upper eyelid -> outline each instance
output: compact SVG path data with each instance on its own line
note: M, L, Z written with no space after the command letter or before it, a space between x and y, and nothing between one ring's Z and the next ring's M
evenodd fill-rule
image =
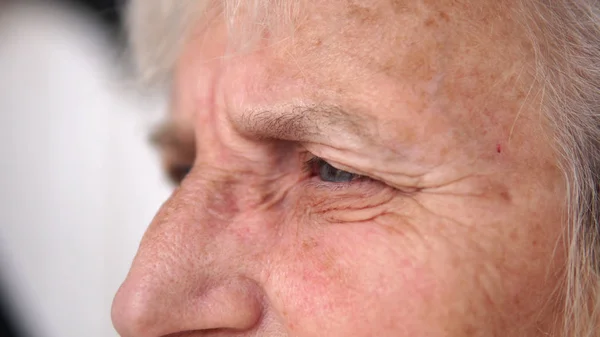
M377 180L370 172L358 169L358 166L352 166L333 159L334 158L348 158L345 154L349 149L341 149L333 147L331 145L323 143L306 142L302 142L301 145L305 150L313 156L321 158L338 169L343 170L348 172ZM353 151L351 158L356 158L352 160L363 160L370 157L365 153L357 154L356 151Z
M358 172L358 171L348 166L343 164L339 164L338 162L332 161L321 157L315 156L315 158L318 158L322 160L337 169L340 170L356 175L360 177L371 177L367 174Z

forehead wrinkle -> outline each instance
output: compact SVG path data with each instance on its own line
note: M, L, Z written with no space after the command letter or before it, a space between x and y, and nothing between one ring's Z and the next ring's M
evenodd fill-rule
M234 126L243 134L263 139L277 139L293 141L311 141L335 138L335 133L351 134L360 137L366 137L364 121L362 117L344 110L338 106L317 104L319 105L298 105L278 107L268 110L252 110L244 112Z

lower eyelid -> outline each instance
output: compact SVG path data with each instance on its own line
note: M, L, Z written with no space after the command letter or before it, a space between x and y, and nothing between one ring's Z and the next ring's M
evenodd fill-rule
M388 186L377 181L367 177L363 176L351 181L345 182L337 182L335 183L323 181L317 176L314 176L307 180L307 187L316 189L320 191L335 192L360 191L360 196L364 196L364 192L366 189L375 188L377 189ZM377 187L376 185L381 185L381 187Z
M340 223L369 221L376 217L385 213L389 210L389 205L398 195L389 190L378 190L371 192L353 193L353 195L348 195L344 193L332 198L330 194L317 195L311 198L307 199L307 208L312 215L327 222Z
M353 182L345 182L335 183L323 181L318 177L316 175L315 177L311 177L308 183L310 187L315 188L320 190L337 191L342 191L352 187L351 185L356 184Z

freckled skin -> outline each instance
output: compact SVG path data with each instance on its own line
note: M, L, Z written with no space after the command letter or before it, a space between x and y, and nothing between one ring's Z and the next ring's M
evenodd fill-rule
M306 4L292 39L279 39L276 34L258 48L226 59L224 26L219 19L188 42L177 67L172 108L173 123L195 135L195 167L156 216L145 235L128 277L115 299L112 319L123 337L194 336L356 336L462 337L467 336L547 336L559 320L559 289L564 257L561 250L564 185L548 140L549 131L539 116L539 95L529 71L533 57L514 18L516 10L508 1L467 2L434 0L406 1L312 1ZM355 137L326 124L314 140L286 141L240 132L244 111L272 109L296 101L326 103L343 107L360 118L360 133L369 137ZM373 178L359 183L335 186L307 176L302 167L307 151L342 169Z

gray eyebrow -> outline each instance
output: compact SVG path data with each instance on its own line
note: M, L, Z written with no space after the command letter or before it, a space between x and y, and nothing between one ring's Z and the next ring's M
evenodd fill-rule
M346 111L338 106L326 105L296 105L279 107L268 110L245 111L234 125L243 134L266 139L278 139L294 141L305 141L332 137L334 132L345 132L360 136L365 136L366 118Z

